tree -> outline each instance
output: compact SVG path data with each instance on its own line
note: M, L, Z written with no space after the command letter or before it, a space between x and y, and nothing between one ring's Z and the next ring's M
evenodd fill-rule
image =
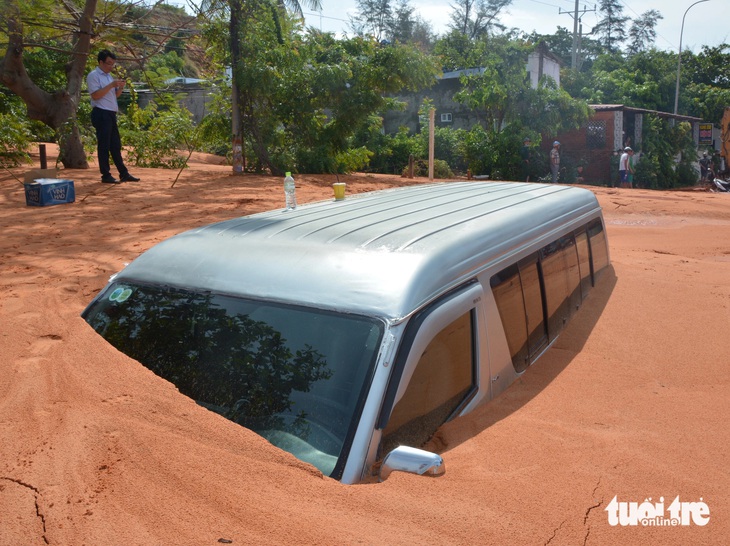
M23 57L26 46L24 35L24 18L31 18L27 4L22 7L17 2L8 2L6 6L6 17L8 44L2 68L1 82L15 93L25 102L29 118L43 122L59 133L60 154L59 159L66 168L88 168L78 128L75 123L77 110L80 99L86 62L90 50L91 38L94 33L92 22L98 0L86 0L82 10L64 14L73 18L73 25L78 29L73 38L68 62L64 67L67 83L65 88L50 92L40 88L29 76L24 64ZM50 6L46 6L53 15L57 15L56 10Z
M567 29L559 26L554 34L546 34L542 35L535 32L528 34L523 34L523 39L534 44L543 42L549 51L562 59L566 60L571 59L573 43L573 33ZM598 56L603 52L603 48L596 40L586 37L581 37L580 41L578 65L580 71L587 71Z
M494 176L497 171L500 176L514 178L518 174L514 168L521 163L518 156L523 136L530 136L538 143L540 134L556 134L566 130L578 128L588 120L589 109L585 101L573 99L549 77L543 77L536 90L531 87L526 68L528 54L534 46L503 37L481 40L482 57L479 61L479 73L462 76L462 88L453 98L479 115L482 123L470 132L467 146L470 166L474 172L486 172Z
M431 85L438 71L434 58L426 55L410 44L381 44L373 40L359 37L336 41L331 34L312 34L296 44L297 51L308 68L292 70L276 96L276 103L272 110L281 122L283 142L294 151L294 158L297 169L312 172L340 172L363 166L370 154L366 148L352 148L354 134L372 123L374 117L395 106L395 100L390 97L405 89L415 91Z
M513 0L456 0L452 6L450 29L458 32L471 39L478 38L487 35L496 28L504 31L504 28L497 19L501 11L511 4Z
M371 36L378 41L385 40L389 29L393 28L394 20L393 9L390 0L357 0L358 11L356 16L350 18L350 25L354 32L361 36Z
M571 84L570 90L573 94L596 104L623 104L646 109L669 112L673 103L676 68L676 55L665 51L651 49L626 57L619 52L600 56L593 65L591 72L578 82L580 86Z
M619 45L626 40L626 32L625 27L630 18L623 15L623 7L618 0L601 0L599 11L604 16L593 29L593 32L599 36L599 41L608 52L613 52L618 51Z
M0 82L22 99L26 106L28 117L43 123L55 131L59 145L59 161L67 168L88 168L77 119L88 59L93 45L98 44L102 34L106 34L125 49L130 55L135 56L134 35L125 43L125 36L130 34L124 27L135 28L133 21L123 25L119 20L130 8L130 4L105 5L105 11L100 18L97 14L98 0L86 0L80 9L71 3L43 0L33 3L8 0L5 6L4 29L8 38L8 44L1 68ZM44 89L26 68L26 57L42 50L56 50L65 59L61 69L63 77L55 81L53 90ZM188 24L191 18L186 16L170 26L174 29L163 35L169 37L180 28ZM180 8L165 8L183 14ZM39 13L45 14L42 19L37 18Z
M391 24L387 36L388 41L412 44L417 45L423 50L427 51L431 49L435 38L431 25L425 21L418 15L414 15L415 9L410 5L409 0L400 0L393 13Z
M722 44L716 47L704 46L698 54L694 55L688 51L682 53L683 78L680 99L683 105L683 110L690 114L704 119L719 124L725 109L730 103L730 44Z
M631 55L648 49L654 42L656 38L656 26L659 20L664 18L658 10L651 9L643 13L639 18L634 20L629 30L629 38L628 53Z

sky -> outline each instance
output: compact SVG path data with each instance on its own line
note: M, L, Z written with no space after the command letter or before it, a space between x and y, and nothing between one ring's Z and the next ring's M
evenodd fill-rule
M693 5L697 0L620 0L624 15L634 19L651 9L657 9L663 17L656 26L657 36L655 46L659 49L677 52L681 44L682 51L690 50L698 54L703 45L714 46L730 42L730 0L706 0ZM528 33L534 30L541 34L553 34L559 25L573 32L575 8L575 0L515 0L499 18L500 22L510 28L517 28ZM357 0L321 0L322 12L315 12L306 8L302 1L306 25L328 32L352 34L349 24L349 17L357 14ZM430 23L436 34L444 34L449 23L453 0L410 0L410 4L421 18ZM588 34L601 18L596 3L587 3L580 0L579 5L579 18L584 36ZM685 24L682 30L683 15Z

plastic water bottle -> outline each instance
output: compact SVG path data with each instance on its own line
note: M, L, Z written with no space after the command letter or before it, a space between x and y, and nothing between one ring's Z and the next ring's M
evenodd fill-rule
M286 210L292 210L296 209L295 183L293 178L290 172L286 172L286 176L284 180L284 187L286 203Z

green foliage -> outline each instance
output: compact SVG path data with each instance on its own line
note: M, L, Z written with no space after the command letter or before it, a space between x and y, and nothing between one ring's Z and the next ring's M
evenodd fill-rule
M555 33L542 35L534 32L524 35L524 39L530 43L537 45L542 42L547 48L552 53L567 63L572 60L573 42L573 37L572 30L558 26ZM590 69L593 63L599 55L603 54L605 51L598 41L587 36L582 36L580 43L580 49L577 56L578 68L582 72ZM566 71L561 76L561 84L564 85L563 79L567 76L573 75L576 71L572 70Z
M395 135L386 135L379 130L360 132L356 135L354 141L360 143L372 152L366 171L394 174L400 173L409 162L411 156L420 158L425 157L421 140L418 136L410 134L407 128L402 127ZM376 126L382 126L381 122Z
M444 179L453 178L454 175L447 162L440 159L434 159L434 174L433 172L434 179ZM414 176L419 177L429 177L428 160L419 159L414 161ZM407 165L402 171L402 176L407 176L409 172L409 168Z
M363 170L365 166L367 166L374 153L367 148L363 146L357 148L353 148L337 153L334 159L335 163L335 167L334 171L340 173L345 173Z
M638 18L633 21L629 31L629 36L630 42L628 48L628 54L634 54L640 51L644 51L649 48L656 38L656 32L655 28L659 20L664 18L658 10L652 9L646 11Z
M682 85L682 92L680 96L680 109L684 112L719 124L725 108L730 105L730 44L723 44L717 47L704 46L699 54L693 55L689 52L683 52Z
M648 114L644 119L644 125L641 160L636 164L635 183L640 187L654 189L664 189L692 185L697 182L697 173L692 165L696 158L696 151L692 137L691 124L684 122L671 126L667 120Z
M218 86L210 93L211 99L206 108L207 113L197 128L200 145L200 151L222 156L229 156L232 152L231 121L230 86Z
M598 35L600 41L607 51L612 52L618 51L620 44L626 40L626 27L629 20L629 17L623 15L623 7L618 0L600 0L599 5L599 11L602 17L598 24L594 27L593 32Z
M476 126L464 135L464 157L468 167L474 175L488 175L491 179L512 180L522 180L520 152L523 144L523 139L527 134L523 132L515 125L499 133L487 131L480 126ZM539 163L537 156L533 151L531 162L532 170Z
M504 30L504 26L498 22L498 15L511 4L513 0L480 0L476 2L472 0L456 0L452 6L451 21L449 27L452 31L461 33L472 39L484 38L498 30Z
M601 56L594 62L592 73L581 79L581 86L567 86L572 92L594 104L625 104L634 107L660 111L672 111L675 89L676 67L676 56L669 53L651 49L653 50L639 52L626 58L619 54Z
M131 163L139 167L162 168L181 168L185 166L185 158L179 155L177 149L193 149L193 142L196 136L190 113L184 109L176 107L160 112L154 104L145 109L133 107L128 110L127 115L120 115L120 132L124 143L129 149L128 156Z
M277 173L286 170L298 172L337 172L361 164L370 154L356 150L364 144L356 140L356 135L370 132L373 114L382 112L393 102L385 96L404 89L415 90L431 84L436 73L435 61L411 46L401 44L383 45L371 40L358 37L338 40L332 35L311 31L306 35L290 34L283 44L275 41L272 23L265 13L259 13L247 20L245 25L246 41L241 43L243 60L234 70L244 122L244 138L249 141L258 165Z
M11 111L8 113L0 113L0 125L3 131L0 131L0 166L7 167L13 167L18 166L24 163L30 163L30 157L28 153L32 143L32 133L29 122Z

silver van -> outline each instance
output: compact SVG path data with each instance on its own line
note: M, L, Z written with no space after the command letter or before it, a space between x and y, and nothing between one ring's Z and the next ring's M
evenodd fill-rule
M501 393L550 346L608 266L609 252L601 209L593 193L582 188L528 183L456 182L405 187L305 205L291 211L277 210L230 220L179 234L151 248L113 277L82 314L86 321L111 344L169 381L201 405L257 432L274 444L343 483L355 483L397 470L438 475L444 471L442 457L419 449L444 422L467 413Z

